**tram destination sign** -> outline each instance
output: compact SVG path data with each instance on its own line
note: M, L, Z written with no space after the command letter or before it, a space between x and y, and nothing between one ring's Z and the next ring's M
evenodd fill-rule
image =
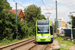
M49 20L38 20L37 23L37 25L49 25Z

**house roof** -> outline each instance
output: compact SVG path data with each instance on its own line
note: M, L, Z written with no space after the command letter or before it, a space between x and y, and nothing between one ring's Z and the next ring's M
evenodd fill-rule
M20 15L20 12L23 10L21 9L17 9L17 15ZM14 13L15 15L16 13L16 9L11 9L13 10L9 10L9 11Z

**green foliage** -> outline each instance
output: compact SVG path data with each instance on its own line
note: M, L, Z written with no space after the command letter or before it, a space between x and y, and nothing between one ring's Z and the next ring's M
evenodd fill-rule
M1 20L0 25L0 39L7 38L7 39L11 39L11 36L12 38L15 31L16 27L15 15L13 13L7 14L7 11L3 10L1 14L0 15L0 22Z
M7 9L8 10L13 8L9 6L11 5L6 1L8 0L0 0L0 11L4 10L2 9Z
M33 32L33 29L27 26L27 24L22 22L23 21L18 21L17 26L18 24L18 39L26 38L35 34ZM18 16L18 18L19 18L19 17Z
M61 47L58 49L63 50L71 50L69 48L72 46L64 46L66 47Z
M71 15L70 17L72 21L72 27L75 27L75 16ZM70 22L67 23L71 24L71 20Z
M1 15L0 13L0 40L5 38L9 40L12 40L16 38L16 28L18 28L18 39L20 39L34 35L33 32L33 28L31 26L31 28L26 25L28 24L26 24L21 21L21 17L19 15L18 18L18 22L16 24L16 18L14 14L13 13L7 14L7 11L3 10L2 13Z
M8 10L11 9L11 8L8 2L5 0L2 1L0 0L0 13L1 11L0 16L0 42L2 40L7 42L8 40L8 44L10 40L11 41L15 39L16 37L16 29L18 29L18 36L17 34L18 39L21 39L26 38L30 36L34 36L33 27L28 24L30 24L33 25L30 23L26 24L21 21L21 16L17 16L18 19L16 23L16 18L14 13L8 13ZM26 26L28 25L31 27ZM7 10L4 10L5 9ZM32 21L33 21L33 20L32 19Z
M28 22L29 20L29 23L26 24L21 21L21 17L19 16L18 15L18 19L16 23L16 18L14 13L8 13L8 10L12 9L7 1L8 0L0 0L0 13L1 11L0 16L0 42L2 40L7 42L5 43L11 43L9 42L16 38L16 28L18 28L18 35L17 35L19 40L20 39L26 38L30 36L34 36L35 29L33 29L35 23L33 22L37 21L35 20L40 18L38 18L41 12L40 9L41 8L34 5L29 6L28 10L27 8L25 12L28 13L24 15L27 16L26 22L27 21ZM42 14L42 19L44 17ZM31 9L32 9L32 10L31 11ZM34 9L34 10L33 11L33 9ZM28 16L29 16L29 17L28 18ZM37 18L36 19L36 17L37 17ZM31 19L33 20L30 20ZM33 24L32 25L32 23L33 23Z
M17 42L25 39L29 39L34 37L35 36L30 36L28 37L27 37L23 39L19 40L20 39L9 40L5 38L2 40L0 40L0 46L7 45L11 43Z
M75 28L75 17L73 15L72 17L72 26L74 26Z
M24 14L25 12L26 20L29 22L30 21L34 22L32 21L35 21L34 17L35 18L37 19L40 15L41 13L40 9L41 11L40 7L38 7L34 5L31 5L29 6L28 7L24 9Z
M67 46L60 47L60 50L69 50L72 45L73 47L74 43L74 42L67 40L61 37L59 37L54 39L58 40L58 41L60 45L62 44L66 44Z
M39 18L41 21L41 19L45 19L46 20L45 16L43 14L42 13Z
M7 45L11 43L13 43L18 41L20 40L16 39L12 40L12 41L5 38L2 40L0 40L0 46Z
M58 40L59 44L68 44L66 45L70 46L74 45L74 42L67 40L61 37L59 37L55 39Z
M54 22L53 26L54 30L54 34L56 31L56 27Z
M26 22L28 27L34 27L35 25L36 20L46 19L44 15L41 14L41 8L36 6L37 5L32 4L34 5L29 5L28 7L24 9L24 14L26 17Z

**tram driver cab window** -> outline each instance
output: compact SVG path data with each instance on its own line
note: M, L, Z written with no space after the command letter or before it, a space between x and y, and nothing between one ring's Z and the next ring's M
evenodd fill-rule
M50 26L50 32L52 36L53 34L53 26Z

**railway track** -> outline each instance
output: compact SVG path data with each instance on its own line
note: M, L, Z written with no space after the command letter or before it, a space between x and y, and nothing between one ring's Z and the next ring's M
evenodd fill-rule
M48 44L46 48L43 50L52 50L51 45L52 47L52 44Z
M25 40L18 42L8 45L0 47L0 50L13 50L15 48L25 45L31 42L35 41L35 39L33 38L31 39Z
M51 44L48 43L46 44L43 43L43 44L36 43L34 38L33 38L31 39L30 39L22 41L9 45L1 47L0 46L0 50L50 50Z
M38 44L37 42L37 44L28 49L29 50L51 50L50 46L51 48L51 44L47 43L49 44Z

